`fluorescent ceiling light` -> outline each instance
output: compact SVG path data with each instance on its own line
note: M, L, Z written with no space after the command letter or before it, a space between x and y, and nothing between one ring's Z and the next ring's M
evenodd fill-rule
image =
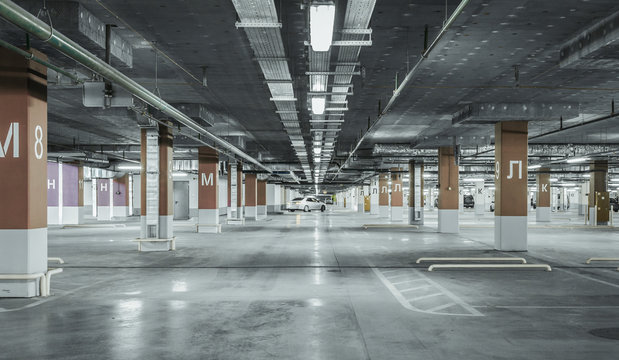
M311 101L312 105L312 110L313 114L320 115L324 114L326 101L325 97L312 97Z
M119 170L141 170L141 165L121 165L116 168Z
M173 172L173 174L172 175L176 177L184 177L188 176L188 174L184 172Z
M424 173L423 176L424 178L428 178L433 176L432 175L428 173Z
M484 179L480 178L468 178L466 179L461 180L464 182L477 182L484 181Z
M583 178L590 178L591 175L589 174L585 174L584 173Z
M609 180L612 182L619 182L619 178L614 178Z
M322 4L320 5L314 5L310 6L310 38L313 51L320 52L328 51L332 43L334 25L335 11L335 4Z
M556 178L550 178L550 182L555 182L559 180Z
M584 162L589 160L589 158L585 157L580 157L578 158L573 158L567 159L567 163L575 163Z
M315 155L317 155L321 154L321 148L319 147L314 147L314 151L313 149Z
M528 169L536 169L541 167L541 165L537 164L539 165L532 165L528 166Z

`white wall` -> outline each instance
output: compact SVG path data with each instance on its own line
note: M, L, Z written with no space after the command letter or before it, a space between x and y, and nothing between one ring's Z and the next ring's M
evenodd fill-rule
M139 175L132 175L133 181L132 197L133 207L134 208L129 211L134 215L140 216L141 206L141 176Z

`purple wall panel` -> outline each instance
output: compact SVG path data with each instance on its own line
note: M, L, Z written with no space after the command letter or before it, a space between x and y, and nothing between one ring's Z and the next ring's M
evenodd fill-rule
M126 190L127 192L126 186L124 183L120 183L115 180L114 179L113 185L114 183L113 205L116 206L127 206L126 199Z
M78 193L79 189L78 178L78 172L79 168L73 165L63 164L62 168L63 182L63 206L78 206Z
M47 205L53 207L59 206L59 170L58 163L48 162L47 165Z
M110 191L111 191L109 179L97 179L97 206L110 206L109 190Z

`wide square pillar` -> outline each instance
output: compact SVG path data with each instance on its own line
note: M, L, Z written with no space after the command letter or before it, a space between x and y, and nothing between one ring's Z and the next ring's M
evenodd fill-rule
M257 189L256 198L256 220L262 220L267 218L267 181L258 179L256 185Z
M198 159L199 163L198 176L198 232L203 233L217 233L221 232L221 226L219 220L219 158L218 153L215 149L208 147L200 147L198 150Z
M245 174L245 214L248 219L257 220L257 176L254 172L253 174Z
M527 187L528 135L528 124L525 120L495 123L495 233L494 237L495 249L505 251L527 251L527 223L528 199Z
M379 218L389 218L390 214L389 209L389 172L384 172L379 174L378 188L379 194L378 198L379 202Z
M416 225L423 225L424 221L424 193L423 174L424 166L422 162L411 160L409 162L409 211L408 216L409 220L409 224Z
M550 168L546 167L539 169L536 178L536 185L537 189L536 198L536 222L550 222L551 210L551 195L550 172Z
M604 225L608 224L610 207L609 200L609 194L607 190L607 186L608 160L597 160L590 163L590 174L588 202L588 223L592 225Z
M439 158L438 175L439 194L438 195L438 232L443 233L459 233L459 168L455 161L455 156L453 147L440 147L438 154Z
M112 186L111 179L104 178L96 179L97 193L96 197L97 215L97 220L103 221L107 221L111 220L112 214L112 201L111 203Z
M391 221L399 222L403 221L403 178L402 174L403 170L402 168L391 168L391 209L390 213Z
M0 280L0 297L32 297L40 295L40 275L47 272L47 120L47 68L6 49L0 47L0 205L0 274L29 275L32 279L16 280ZM28 49L38 57L46 60L46 56L35 50Z

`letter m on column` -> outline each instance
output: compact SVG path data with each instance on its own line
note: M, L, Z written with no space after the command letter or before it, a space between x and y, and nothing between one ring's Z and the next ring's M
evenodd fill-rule
M210 173L208 177L207 178L206 173L202 173L201 180L201 185L204 186L212 186L213 184L213 173Z
M13 141L13 157L18 159L19 155L19 123L13 123L9 124L8 134L7 132L6 138L3 144L0 137L0 158L4 158L8 152L11 141Z

